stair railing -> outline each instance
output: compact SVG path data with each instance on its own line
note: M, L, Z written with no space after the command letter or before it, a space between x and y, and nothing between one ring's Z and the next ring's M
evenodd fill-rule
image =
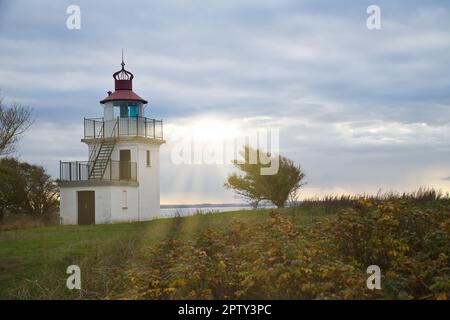
M92 150L89 157L89 162L93 162L96 157L100 147L101 147L102 141L103 140L98 140L100 141L97 141ZM99 139L103 137L104 127L104 120L101 128L98 135L97 136L94 130L94 137L95 139Z
M104 143L104 139L103 139L96 143L90 156L90 163L92 163L92 165L89 171L89 178L91 178L94 172L95 167L101 150ZM116 121L109 137L107 138L112 138L115 137L116 128L118 127L118 121ZM100 138L103 134L104 130L105 122L103 122L103 125L100 131L99 136ZM104 175L106 170L107 164L103 169L102 172L101 177L102 179ZM110 160L111 154L113 150L114 146L114 144L109 155L108 163ZM106 138L104 135L103 138Z

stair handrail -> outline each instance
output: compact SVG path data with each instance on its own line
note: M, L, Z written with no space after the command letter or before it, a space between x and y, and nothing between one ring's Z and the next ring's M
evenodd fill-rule
M89 178L90 178L93 172L96 158L97 158L99 151L103 142L102 140L98 140L93 147L93 148L89 156ZM98 135L97 135L94 130L94 139L99 139L103 137L104 135L104 129L105 123L106 122L102 121L102 125Z
M91 153L90 152L89 161L90 162L94 161L95 158L99 149L101 146L102 140L98 141L97 142L94 146ZM102 137L103 136L104 128L104 121L101 123L103 123L98 135L98 137L94 131L94 139L98 139Z
M95 153L93 149L93 154L91 154L90 158L91 164L92 162L92 167L90 168L89 177L91 177L93 173L102 147L104 142L103 138L102 140L94 146L95 151ZM118 125L118 121L116 121L109 137L108 138L112 138L115 137L115 132L116 128ZM101 131L104 139L105 138L107 138L103 133L104 129L105 122L103 122L103 127L102 125ZM104 176L106 169L107 166L105 166L102 173L101 178ZM112 151L112 149L109 155L108 163L111 159L111 156ZM115 147L114 146L115 142L113 145L113 149ZM91 161L91 157L92 155L92 159Z
M112 130L110 138L111 137L115 137L115 133L117 126L118 128L119 123L119 119L116 119L114 126Z

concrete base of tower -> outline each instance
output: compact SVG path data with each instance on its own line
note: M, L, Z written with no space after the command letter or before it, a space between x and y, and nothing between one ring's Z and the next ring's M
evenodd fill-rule
M124 185L86 185L61 186L60 191L60 213L62 224L99 224L121 222L144 221L159 218L160 214L160 203L159 194L156 196L147 195L143 200L138 186Z

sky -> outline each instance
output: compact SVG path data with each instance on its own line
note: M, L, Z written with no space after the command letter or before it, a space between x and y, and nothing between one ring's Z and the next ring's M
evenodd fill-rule
M102 107L99 103L113 87L112 73L120 69L121 49L125 52L126 68L134 73L134 91L149 101L145 116L163 120L166 143L161 148L161 204L241 202L223 183L233 168L230 164L175 164L172 152L183 134L195 132L205 146L260 128L279 129L279 153L299 163L306 174L306 184L300 198L346 193L359 194L383 191L412 191L422 187L432 187L450 192L450 3L446 1L379 1L285 0L207 1L203 0L165 1L0 1L0 90L6 104L15 102L32 107L36 120L19 144L16 154L21 160L44 166L52 176L58 177L60 160L87 160L87 147L80 142L83 132L83 117L102 117ZM366 25L368 5L377 4L381 10L381 30L369 30ZM81 10L81 29L69 30L66 25L68 5L77 4Z

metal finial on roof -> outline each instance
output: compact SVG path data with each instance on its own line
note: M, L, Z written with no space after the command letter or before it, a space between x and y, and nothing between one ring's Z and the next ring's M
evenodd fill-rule
M128 71L124 68L125 64L124 62L124 58L123 47L122 49L122 59L121 66L122 66L121 70L120 70L113 74L114 79L119 80L132 80L134 77L132 73Z

